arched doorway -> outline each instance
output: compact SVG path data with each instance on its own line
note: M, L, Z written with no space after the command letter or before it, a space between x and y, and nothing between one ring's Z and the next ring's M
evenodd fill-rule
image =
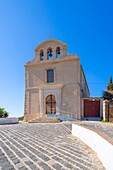
M51 94L47 96L46 99L46 114L55 114L56 112L56 99L54 95Z

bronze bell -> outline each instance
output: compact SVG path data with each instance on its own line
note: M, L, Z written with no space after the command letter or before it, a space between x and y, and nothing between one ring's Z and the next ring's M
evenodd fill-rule
M60 51L57 51L57 54L60 54Z
M52 56L52 52L50 50L49 55L50 56Z
M42 52L41 51L40 56L44 56L44 53Z

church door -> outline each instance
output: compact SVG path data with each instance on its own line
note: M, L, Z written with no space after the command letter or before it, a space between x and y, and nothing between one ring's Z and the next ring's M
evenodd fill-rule
M46 99L46 114L55 114L56 112L56 100L55 96L51 94L52 95L47 96Z

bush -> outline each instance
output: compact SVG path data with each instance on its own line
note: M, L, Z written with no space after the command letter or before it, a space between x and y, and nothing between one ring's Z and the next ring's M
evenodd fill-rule
M24 117L25 116L20 116L22 117L18 117L19 121L23 121Z
M7 115L9 115L7 111L5 111L5 109L0 107L0 118L5 118L9 116Z
M104 99L111 100L113 99L113 94L109 93L111 92L105 91L104 90L102 98L103 96L104 100L106 100Z

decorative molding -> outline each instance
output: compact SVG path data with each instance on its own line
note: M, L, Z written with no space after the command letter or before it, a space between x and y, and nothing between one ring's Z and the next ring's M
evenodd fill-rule
M27 91L34 90L47 89L52 89L61 88L65 85L61 84L55 84L51 83L48 85L42 85L33 87L27 88Z
M66 58L62 58L58 59L58 58L51 60L45 60L36 62L32 61L27 63L25 66L26 68L31 67L35 66L33 67L37 66L35 67L40 66L47 64L47 65L50 64L55 64L61 62L65 62L75 60L80 60L78 56L76 55L71 56L70 54L70 57Z

